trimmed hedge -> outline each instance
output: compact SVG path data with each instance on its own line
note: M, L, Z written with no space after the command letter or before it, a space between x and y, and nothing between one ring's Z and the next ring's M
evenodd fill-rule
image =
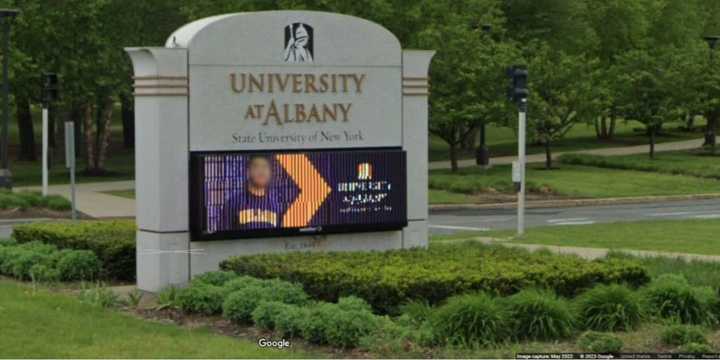
M473 242L458 244L445 244L433 245L428 249L399 250L382 252L295 253L254 255L231 258L221 263L222 269L260 278L278 278L302 284L306 292L317 299L333 302L342 296L353 295L363 298L377 310L384 313L393 312L402 304L414 299L427 301L434 304L454 295L470 291L485 291L500 295L508 295L529 287L551 288L561 295L572 296L599 283L626 283L637 287L650 281L646 271L634 261L617 259L594 261L587 261L576 257L555 255L548 253L531 253L524 250L485 245Z
M37 241L54 245L62 249L90 250L100 259L103 265L100 277L124 281L131 281L135 280L136 263L135 246L136 226L134 221L128 220L114 220L108 221L53 222L25 224L14 226L12 236L17 242L22 243Z
M26 210L30 208L43 208L58 211L66 211L71 209L71 202L59 195L54 195L42 196L40 192L29 191L13 192L5 190L0 190L0 210L13 209Z
M0 274L17 278L23 280L30 280L46 282L88 280L96 280L100 267L100 262L93 252L82 250L59 250L53 245L37 242L30 242L22 244L11 242L0 241Z

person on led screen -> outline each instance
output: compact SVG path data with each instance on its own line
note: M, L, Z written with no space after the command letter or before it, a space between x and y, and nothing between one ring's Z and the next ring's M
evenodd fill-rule
M284 206L279 202L272 192L273 168L270 158L260 155L254 155L249 158L246 171L247 179L241 191L230 196L227 200L224 207L224 217L229 220L230 229L256 229L279 228L281 224L282 211Z

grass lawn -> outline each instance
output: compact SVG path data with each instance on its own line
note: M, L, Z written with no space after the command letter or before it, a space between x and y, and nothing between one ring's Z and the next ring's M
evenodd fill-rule
M604 148L630 146L647 144L648 140L642 131L635 131L644 127L641 123L634 121L619 121L616 128L616 136L613 140L601 141L596 138L594 127L588 124L579 124L572 128L564 138L553 144L553 152L574 151L584 149ZM500 156L515 155L517 151L517 136L514 129L508 127L488 126L486 137L491 156ZM666 132L657 138L658 143L674 141L679 141L703 137L700 132L684 132L676 130L682 123L671 123L666 125ZM429 155L430 161L448 160L448 146L442 139L431 135L429 145ZM528 144L527 153L531 154L544 152L543 146ZM474 158L474 152L462 152L460 158ZM695 126L702 126L705 121L697 121Z
M124 150L119 150L109 151L106 166L108 173L102 176L87 176L83 174L85 167L84 161L79 157L76 166L76 181L81 183L86 182L129 180L134 178L134 149ZM11 161L10 166L13 177L14 186L23 186L40 185L42 179L40 162L16 161ZM69 170L65 168L64 159L56 162L49 172L49 184L65 184L69 183Z
M680 220L635 222L570 226L550 226L530 228L522 238L514 238L514 231L493 231L484 233L485 237L509 238L513 243L520 243L616 249L650 250L655 251L690 253L706 255L720 255L720 244L717 240L717 235L720 231L720 220L712 219L696 220Z
M255 342L214 334L210 330L198 328L193 330L143 320L115 311L87 305L68 295L41 290L33 291L30 286L0 278L0 321L2 333L0 337L0 357L7 358L212 358L316 357L319 355L300 352L259 349Z
M115 196L131 199L135 199L135 190L133 189L129 189L127 190L116 190L103 192L103 193Z
M577 154L568 154L561 156L561 162L569 164L575 164L617 169L629 169L662 173L669 174L680 174L707 178L720 179L720 154L716 155L711 155L703 151L687 151L665 152L656 154L656 158L652 160L645 154L614 156L608 156Z
M689 176L662 174L631 170L607 169L587 166L565 165L553 170L545 170L538 164L529 166L527 174L527 187L530 193L553 194L562 197L593 198L672 195L720 192L720 181ZM499 165L486 170L479 168L462 168L456 174L448 170L434 170L430 172L430 189L443 191L431 193L431 203L471 203L481 199L483 193L514 193L511 178L511 165Z

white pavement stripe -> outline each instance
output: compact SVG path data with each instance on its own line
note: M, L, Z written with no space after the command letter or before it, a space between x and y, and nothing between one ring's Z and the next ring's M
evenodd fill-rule
M551 219L547 220L547 222L552 223L574 222L575 221L585 221L589 219L587 217L583 217L581 218L569 218L555 219Z
M714 214L706 214L693 216L693 218L702 219L715 219L720 218L720 214L716 214L718 213Z
M561 222L557 222L550 225L556 226L573 225L586 225L593 224L596 222L594 221L591 220L587 221L575 221Z
M665 217L680 216L697 215L711 213L718 211L716 210L706 210L704 211L691 211L677 212L657 213L647 214L647 216L658 217Z
M480 231L487 231L491 230L489 228L481 227L456 226L446 225L436 225L430 224L429 227L432 228L442 229L453 230L459 230Z

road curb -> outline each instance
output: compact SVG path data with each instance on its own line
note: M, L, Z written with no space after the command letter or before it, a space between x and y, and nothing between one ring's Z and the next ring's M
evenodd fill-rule
M678 195L668 196L629 197L615 198L581 199L545 200L530 201L525 203L527 208L549 208L572 207L604 205L640 204L645 203L696 200L716 199L720 198L720 193L710 193L708 194ZM517 206L515 202L506 202L502 203L476 204L434 204L429 206L431 211L473 210L490 209L511 209Z

